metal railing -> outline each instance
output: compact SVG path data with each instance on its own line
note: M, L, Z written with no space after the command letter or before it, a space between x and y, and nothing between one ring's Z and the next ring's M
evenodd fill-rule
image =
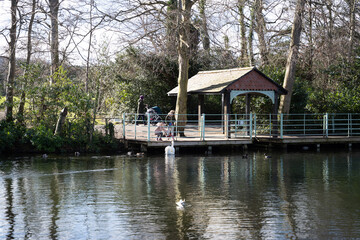
M297 114L252 114L229 114L225 115L219 114L187 114L185 121L180 121L179 115L174 125L169 127L165 125L163 130L164 134L164 138L173 138L167 135L171 129L173 135L184 135L188 138L193 138L201 140L221 139L244 138L252 139L254 137L274 137L283 138L287 136L318 136L327 137L334 136L351 137L360 135L360 113L351 113ZM106 117L104 121L106 125L111 122L115 125L116 138L123 138L152 141L156 140L155 130L159 122L163 122L167 114L157 114L156 117L146 114L145 121L139 120L137 114L133 113L125 113L118 117Z

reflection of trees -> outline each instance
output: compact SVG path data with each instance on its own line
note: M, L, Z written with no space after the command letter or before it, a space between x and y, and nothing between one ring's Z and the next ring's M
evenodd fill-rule
M14 212L14 208L13 204L14 202L13 189L12 183L13 185L13 180L8 178L8 179L5 180L6 198L6 211L5 211L7 222L8 220L9 227L7 235L7 239L14 239L15 216Z
M55 173L51 179L50 186L50 191L51 209L49 214L51 215L51 223L49 227L50 235L51 239L57 239L57 232L58 228L57 223L59 212L59 202L60 198L59 187L59 181L57 173L58 173L58 170L56 162L54 164L53 173Z
M171 159L162 157L138 158L109 158L87 159L82 161L67 159L43 161L34 160L18 164L12 163L12 167L0 166L0 192L2 196L0 212L0 224L6 227L6 237L15 239L21 231L25 238L64 238L65 234L71 238L95 238L98 234L110 238L117 236L146 238L149 234L158 238L210 238L223 237L240 239L245 238L280 238L284 236L298 238L315 238L332 237L326 232L327 226L335 226L337 231L344 231L344 237L358 232L358 213L353 209L359 206L360 192L360 165L359 156L353 154L309 153L273 154L273 159L264 159L261 153L251 155L249 159L243 159L239 156L182 156ZM175 201L184 198L189 205L184 211L176 210ZM333 216L346 216L346 226L339 226L338 220Z

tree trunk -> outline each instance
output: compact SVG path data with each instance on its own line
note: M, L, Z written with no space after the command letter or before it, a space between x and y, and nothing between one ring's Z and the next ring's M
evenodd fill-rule
M249 59L249 66L253 66L255 65L255 61L253 47L253 35L254 31L255 17L255 7L253 3L253 7L252 5L251 10L250 22L249 31L248 43Z
M356 19L356 14L355 10L356 6L356 0L349 0L347 1L350 9L350 15L349 34L349 41L348 54L348 58L350 62L353 56L353 48L355 35Z
M199 4L201 21L202 24L201 33L202 42L204 50L207 52L210 50L210 42L207 25L207 21L205 12L206 4L206 0L200 0Z
M15 78L16 56L15 58L16 44L16 38L17 20L16 13L18 0L11 0L11 19L10 38L9 51L10 49L9 62L9 68L7 77L6 96L6 104L5 113L6 121L11 122L9 121L13 121L13 98L14 94L13 90L14 86Z
M178 1L176 0L170 0L167 2L167 6L166 27L166 49L167 53L171 56L176 56L177 53L176 44L174 44L178 42L178 35L177 31L178 19Z
M266 26L264 18L262 11L263 11L263 4L262 0L255 0L256 21L256 26L255 31L257 32L259 43L259 47L261 59L261 65L267 65L268 63L268 54L267 47L265 39L265 34Z
M279 110L280 113L288 114L290 110L291 96L292 96L294 81L295 83L295 69L298 56L298 52L300 43L300 38L302 27L302 17L304 10L305 0L298 0L297 2L294 19L292 27L291 38L289 53L287 60L286 69L283 87L288 91L288 95L282 95Z
M61 112L57 123L56 128L54 135L61 135L63 127L65 123L66 118L68 111L66 106Z
M243 0L238 0L238 8L240 17L239 20L241 37L241 41L240 60L240 67L243 67L248 66L248 59L247 46L246 31L245 18L244 11L244 7L245 1Z
M313 16L314 18L313 9L313 5L312 0L309 0L308 3L309 7L308 12L309 19L308 34L308 47L307 45L308 51L306 57L307 57L308 71L307 75L307 79L312 82L313 80L313 60L314 56L313 29Z
M24 75L23 89L22 89L20 101L19 108L17 116L17 120L22 124L24 123L24 114L25 100L26 95L25 91L28 79L27 75L29 71L32 51L32 29L35 16L36 4L36 0L32 0L32 8L31 17L29 23L28 31L27 36L27 51L26 66L25 70Z
M190 52L190 44L189 39L190 31L190 27L191 8L194 2L187 0L182 0L179 5L181 16L179 30L178 60L179 65L178 88L176 107L177 125L177 135L184 136L184 131L187 119L187 93L188 75Z
M85 92L88 93L89 91L88 87L89 85L89 80L90 62L91 48L93 32L92 21L93 21L92 16L92 12L94 1L95 0L91 0L90 5L90 13L89 11L90 17L89 21L90 25L89 42L87 54L86 71L85 88Z
M59 66L59 49L58 28L58 18L59 4L59 0L49 0L50 13L51 23L51 38L50 42L51 52L51 74L54 74L57 70ZM52 78L51 78L50 82L51 81L50 83L52 83Z

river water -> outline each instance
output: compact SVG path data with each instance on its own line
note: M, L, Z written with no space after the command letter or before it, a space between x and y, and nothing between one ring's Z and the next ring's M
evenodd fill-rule
M307 152L272 152L272 158L265 159L262 152L249 152L248 159L243 159L240 153L205 155L178 155L170 159L160 155L147 157L109 156L51 157L44 159L37 157L3 158L0 162L0 239L332 239L360 238L360 152ZM179 209L175 202L185 198L185 207Z

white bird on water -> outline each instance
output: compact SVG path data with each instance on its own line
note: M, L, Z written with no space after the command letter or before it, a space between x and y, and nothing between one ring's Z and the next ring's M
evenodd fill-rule
M180 199L180 200L176 202L177 208L179 209L183 209L185 205L185 199Z
M167 146L165 149L165 155L175 155L174 141L172 140L171 144L172 142L171 146Z

